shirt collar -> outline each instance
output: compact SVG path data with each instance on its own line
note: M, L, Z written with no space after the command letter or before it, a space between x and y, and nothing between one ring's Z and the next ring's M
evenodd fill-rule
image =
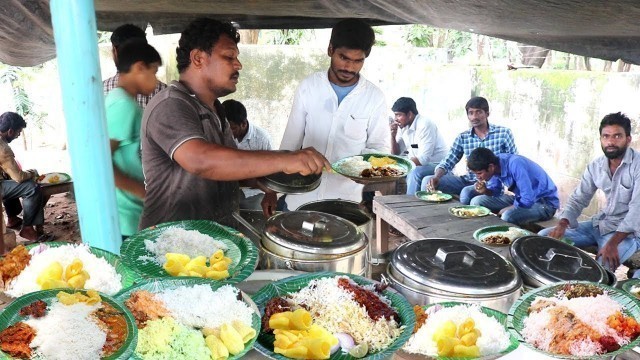
M420 115L418 115L420 114L416 115L412 123L409 128L410 130L415 131L417 127L417 125Z
M255 134L255 129L254 125L250 122L248 122L248 127L247 132L241 142L247 141L254 138Z
M487 136L495 131L495 126L488 122L488 131ZM473 126L472 126L469 130L469 134L472 138L474 136L479 137L475 134Z

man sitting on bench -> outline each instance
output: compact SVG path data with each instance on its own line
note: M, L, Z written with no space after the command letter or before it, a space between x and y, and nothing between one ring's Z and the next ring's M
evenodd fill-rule
M543 229L539 234L559 239L565 236L574 242L577 247L597 246L599 262L612 271L632 256L640 247L640 183L640 153L629 147L632 140L630 118L619 112L606 115L600 123L600 141L604 156L600 157L588 164L580 183L568 200L559 216L560 220L556 227ZM602 190L606 198L606 207L588 221L577 222L578 217L584 208L588 206L592 198L598 189ZM633 277L640 277L640 270L636 270Z
M26 124L25 120L18 113L6 112L0 116L0 167L2 171L2 180L0 180L3 201L7 214L7 228L17 228L22 227L18 235L30 241L45 241L50 239L44 233L43 229L44 217L44 207L43 196L40 188L34 180L39 176L36 170L22 171L15 160L15 156L8 143L19 137ZM24 208L23 219L18 216ZM19 202L22 197L22 204Z

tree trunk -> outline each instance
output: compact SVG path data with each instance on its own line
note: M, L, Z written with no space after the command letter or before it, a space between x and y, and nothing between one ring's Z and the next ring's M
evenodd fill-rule
M585 69L588 71L590 71L592 70L590 61L590 57L583 56L584 62Z
M540 47L518 43L518 47L522 55L522 64L532 66L539 68L543 65L550 50Z
M259 30L239 30L240 36L240 43L243 44L256 44L258 43L259 35Z
M603 69L604 72L610 72L612 68L612 61L607 61L609 60L605 61Z

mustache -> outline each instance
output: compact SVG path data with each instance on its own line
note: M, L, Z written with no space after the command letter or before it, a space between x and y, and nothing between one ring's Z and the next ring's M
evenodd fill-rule
M352 75L356 75L356 73L354 72L343 70L339 70L339 73Z
M231 77L235 77L239 78L240 74L237 70L236 72L233 73Z

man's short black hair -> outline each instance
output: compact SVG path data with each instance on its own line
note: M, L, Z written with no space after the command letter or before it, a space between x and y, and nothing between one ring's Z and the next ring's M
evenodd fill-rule
M117 28L116 28L112 34L110 39L113 47L117 49L123 44L128 41L134 39L143 39L146 43L146 35L143 29L135 25L131 24L125 24Z
M375 42L375 35L373 29L368 24L361 20L357 19L346 19L339 22L333 27L330 40L330 43L334 49L344 47L350 49L362 50L365 54L365 58L369 56L372 47Z
M12 130L17 131L27 127L26 122L22 116L14 112L4 112L0 117L0 132L4 133L11 129Z
M473 150L470 154L467 159L467 167L472 171L477 171L488 170L490 164L499 165L499 158L489 149L480 147Z
M137 62L142 61L148 66L154 63L162 64L161 57L154 47L150 45L144 39L133 39L123 43L118 52L118 59L117 70L121 73L127 73L131 70L131 66Z
M417 107L415 102L412 98L406 97L400 97L400 98L396 100L392 107L392 111L395 112L401 112L407 114L411 111L414 115L418 115L418 112Z
M600 135L602 133L602 129L606 126L616 125L620 126L625 130L626 136L631 136L631 120L626 115L619 112L616 113L612 113L607 115L603 117L600 124L599 131Z
M473 97L466 103L465 108L466 113L470 108L481 109L488 113L489 111L489 105L487 100L483 97Z
M204 51L210 55L215 45L218 41L221 35L227 35L236 43L240 41L240 36L236 28L229 22L224 23L210 18L198 18L190 23L187 27L181 34L178 47L176 49L177 70L181 73L190 66L190 54L192 50L196 49Z
M236 124L240 125L247 121L247 112L245 106L241 102L231 99L227 99L222 104L224 108L225 114L228 121Z

